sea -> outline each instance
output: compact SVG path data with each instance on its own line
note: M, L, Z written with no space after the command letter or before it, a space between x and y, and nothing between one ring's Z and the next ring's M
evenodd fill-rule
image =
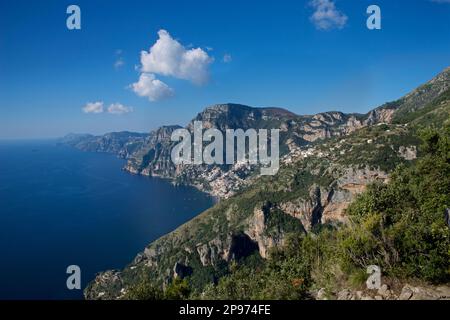
M137 253L154 240L168 233L213 205L215 199L192 187L172 185L168 180L132 175L122 170L125 160L110 154L86 152L61 144L56 140L10 141L0 141L0 299L50 300L83 299L82 289L95 278L96 273L110 269L120 269L133 260ZM68 289L66 284L68 276L67 269L71 265L79 266L81 273L81 289Z

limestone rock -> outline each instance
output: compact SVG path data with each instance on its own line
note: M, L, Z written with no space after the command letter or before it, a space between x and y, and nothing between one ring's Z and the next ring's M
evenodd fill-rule
M378 291L378 295L386 299L390 297L392 293L390 289L389 291L389 286L387 284L383 284Z
M178 278L183 279L188 276L192 273L192 268L189 267L182 264L178 262L176 262L173 269L173 274L174 278Z
M337 296L337 300L352 300L353 296L352 292L348 289L341 290L343 291L338 292Z
M321 288L317 293L316 299L319 300L328 300L325 288Z

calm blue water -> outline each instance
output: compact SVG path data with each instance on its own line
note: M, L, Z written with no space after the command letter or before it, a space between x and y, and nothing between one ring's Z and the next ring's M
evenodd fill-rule
M190 187L175 187L164 180L131 175L121 170L124 161L112 155L82 152L65 146L59 146L53 141L28 142L0 142L0 299L78 299L83 297L80 290L70 291L66 289L66 267L73 264L81 266L83 287L101 270L124 267L151 241L171 231L213 204L212 198Z

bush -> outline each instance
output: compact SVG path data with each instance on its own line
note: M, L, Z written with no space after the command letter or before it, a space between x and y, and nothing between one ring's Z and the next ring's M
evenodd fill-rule
M449 125L443 131L428 129L422 132L424 143L421 149L426 155L410 168L400 167L391 175L391 180L387 185L375 184L369 187L367 191L356 199L351 205L348 210L349 215L353 218L354 223L352 227L344 232L340 244L343 265L348 269L355 267L365 267L371 264L376 264L382 267L383 271L389 275L418 278L434 282L446 282L450 280L450 232L444 218L444 210L450 206L450 133Z
M166 289L164 292L164 298L168 300L181 300L186 299L188 298L190 294L190 290L189 285L186 279L175 278L172 282Z
M163 297L163 291L151 284L149 280L144 280L136 285L136 286L129 288L127 293L125 297L125 299L130 300L161 300Z
M217 286L208 286L202 298L209 299L237 299L250 300L254 299L259 300L292 300L305 298L310 284L310 269L308 263L297 253L294 255L289 255L282 250L276 250L271 253L269 259L256 267L252 262L234 266L230 275L222 278L219 282Z

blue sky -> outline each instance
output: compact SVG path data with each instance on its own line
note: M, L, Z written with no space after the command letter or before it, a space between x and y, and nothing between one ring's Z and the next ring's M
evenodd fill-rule
M311 114L324 111L365 112L385 102L398 98L450 65L450 1L414 0L357 0L271 1L265 0L229 1L139 1L75 0L71 2L59 0L28 1L22 0L2 0L0 4L0 138L29 138L56 137L71 132L105 133L111 131L128 130L145 132L164 124L185 124L206 106L218 103L233 102L259 107L270 106L284 107L299 114ZM382 30L369 31L366 26L366 8L376 3L382 11ZM66 26L66 9L71 3L81 7L81 30L68 30ZM160 30L166 30L159 44L155 46ZM146 59L141 60L141 52L145 50Z

